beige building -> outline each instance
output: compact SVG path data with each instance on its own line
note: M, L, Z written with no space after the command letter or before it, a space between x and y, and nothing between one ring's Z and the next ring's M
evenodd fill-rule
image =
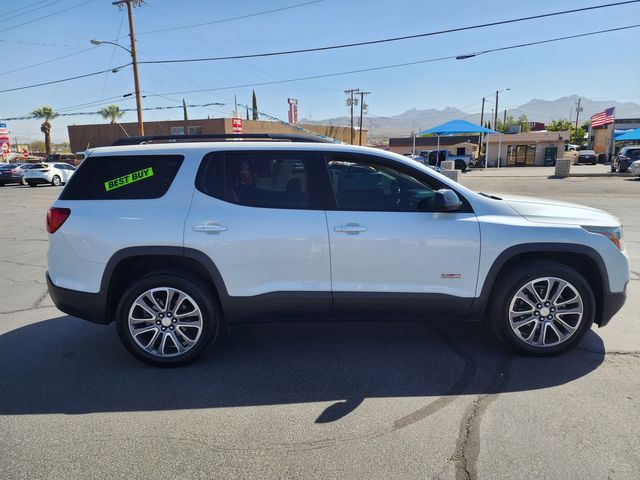
M569 141L569 131L533 131L515 134L490 134L485 136L487 166L491 167L498 165L498 156L500 159L500 166L534 166L553 165L556 159L563 157L565 143Z
M617 131L629 130L633 129L640 128L640 118L628 118L624 119L616 119L614 124L605 125L600 127L590 128L589 144L594 151L598 154L605 153L609 153L611 146L612 128ZM620 147L619 143L616 147Z
M112 145L114 141L123 137L137 135L137 123L103 124L73 125L68 126L69 139L72 152L80 152L89 148ZM233 133L232 118L217 118L214 119L176 120L168 121L144 122L145 135L188 135ZM305 132L288 125L272 121L250 120L242 119L242 133L287 133L304 134ZM308 124L300 124L299 126L310 132L314 132L346 143L350 143L351 136L349 127L343 127ZM362 144L367 145L367 130L362 131ZM354 143L357 144L359 140L359 130L354 130Z

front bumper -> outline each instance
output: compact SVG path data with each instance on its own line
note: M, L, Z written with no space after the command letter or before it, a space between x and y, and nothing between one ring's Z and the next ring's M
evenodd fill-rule
M105 324L110 323L107 314L107 297L101 293L88 293L59 287L53 284L47 271L46 276L46 280L49 294L57 308L63 312L78 318L89 321L93 323Z
M600 320L595 322L601 327L606 326L614 315L621 309L624 304L626 300L626 288L625 291L620 293L608 293L604 295L602 310L602 314Z

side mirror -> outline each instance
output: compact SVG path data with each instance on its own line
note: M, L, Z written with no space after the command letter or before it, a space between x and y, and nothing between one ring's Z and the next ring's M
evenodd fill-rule
M454 191L449 189L440 189L435 192L435 196L433 200L433 205L434 211L438 212L453 211L460 209L462 203L460 199Z

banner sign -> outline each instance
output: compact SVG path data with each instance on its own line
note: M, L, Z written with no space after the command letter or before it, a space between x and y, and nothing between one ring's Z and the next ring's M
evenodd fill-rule
M243 133L243 128L242 119L240 118L232 118L232 133L236 134L240 134Z

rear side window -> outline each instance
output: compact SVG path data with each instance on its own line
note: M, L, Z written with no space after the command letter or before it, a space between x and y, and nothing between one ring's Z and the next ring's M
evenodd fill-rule
M309 173L312 168L312 157L304 152L229 152L222 154L210 154L205 157L201 166L196 184L197 188L205 194L236 204L253 207L288 209L304 209L313 208L319 204L316 192L309 185Z
M61 194L60 199L68 200L151 199L161 197L167 192L181 165L184 157L177 155L140 155L138 156L95 156L87 158L76 171Z

